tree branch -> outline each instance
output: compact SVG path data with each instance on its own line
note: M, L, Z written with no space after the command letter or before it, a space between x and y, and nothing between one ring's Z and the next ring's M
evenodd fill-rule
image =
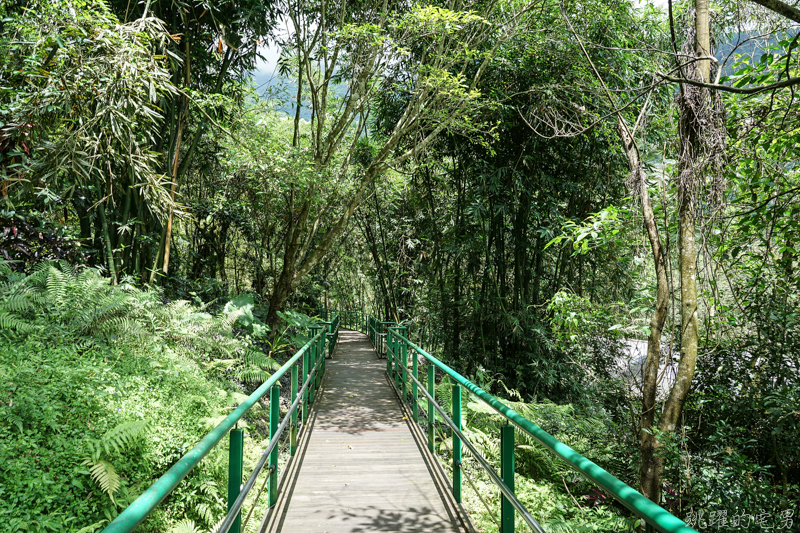
M682 78L677 78L656 71L656 75L666 81L678 83L684 83L689 85L738 94L753 95L781 88L789 87L800 84L800 77L794 77L777 82L757 87L741 88L733 87L725 85L701 82L697 80Z
M800 10L779 0L749 0L762 6L795 22L800 23Z

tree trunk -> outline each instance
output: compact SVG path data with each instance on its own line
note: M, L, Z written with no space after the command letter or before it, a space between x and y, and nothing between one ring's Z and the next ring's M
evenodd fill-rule
M173 159L172 177L170 191L171 202L174 203L178 177L177 171L178 169L178 157L180 152L180 148L183 128L182 127L182 117L179 123L176 142ZM164 250L164 258L162 270L165 277L168 273L170 256L171 242L171 237L173 222L173 209L170 205L167 223Z
M618 117L618 131L623 142L630 169L634 189L638 191L647 236L651 246L656 274L656 304L650 323L650 333L648 339L648 349L642 381L643 392L642 411L640 417L640 445L641 461L639 474L642 493L654 502L659 502L661 490L661 474L663 467L657 452L658 444L651 430L654 426L655 414L657 381L661 352L661 338L668 310L669 289L664 251L656 221L638 148L635 141L623 119Z
M681 292L681 342L680 359L675 383L664 406L659 425L661 431L673 433L676 429L682 409L689 392L695 369L698 349L697 282L697 264L695 211L696 191L703 169L702 141L706 126L697 114L699 110L709 105L709 94L705 88L686 86L679 101L681 114L679 126L680 143L678 192L679 212L679 245ZM695 53L699 56L711 56L710 41L708 0L695 0ZM708 82L710 77L710 61L698 61L695 74L700 81Z
M111 277L111 284L116 285L118 281L113 252L112 245L110 238L105 211L104 202L101 202L98 207L98 212L103 234L103 240L105 244L107 263Z

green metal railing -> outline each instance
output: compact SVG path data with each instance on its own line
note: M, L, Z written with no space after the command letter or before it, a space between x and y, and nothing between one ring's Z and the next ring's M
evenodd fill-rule
M556 439L478 386L408 339L407 328L371 316L366 318L366 331L379 356L385 354L387 358L387 373L403 402L409 404L414 421L420 423L420 392L427 401L426 411L428 443L430 451L435 453L435 417L437 412L449 429L453 439L453 497L461 504L462 473L466 473L462 464L462 452L465 448L502 492L499 528L500 533L513 533L516 511L530 528L538 533L545 531L514 495L514 429L523 431L578 472L612 496L646 524L646 530L664 533L697 533L682 521L568 446ZM463 434L461 426L461 405L463 387L506 419L507 423L500 428L501 448L500 473L496 471ZM452 419L435 400L435 382L437 369L454 380L451 411ZM427 362L427 385L420 381L420 357Z
M334 314L330 322L321 322L322 326L327 326L326 338L327 337L326 343L328 353L327 357L330 358L333 356L333 352L338 341L338 337L340 324L340 318L338 314Z
M367 323L368 331L367 333L379 357L386 357L387 351L387 342L388 328L394 325L394 322L382 321L370 316Z
M102 533L126 533L134 530L178 485L185 476L230 432L228 500L228 514L216 533L241 532L241 508L257 477L267 464L268 479L266 481L269 507L276 503L278 494L278 445L286 428L290 428L288 443L290 457L295 455L300 431L307 426L310 408L321 385L325 370L326 351L330 358L338 340L339 316L333 312L330 322L310 327L310 340L288 361L185 455L107 526ZM243 475L243 451L244 437L243 430L236 427L238 422L269 390L270 396L269 443L244 485L240 485ZM291 398L294 402L280 421L280 380L289 371L291 378Z

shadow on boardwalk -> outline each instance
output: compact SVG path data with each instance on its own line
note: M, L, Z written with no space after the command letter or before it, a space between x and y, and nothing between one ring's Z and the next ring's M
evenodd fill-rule
M342 330L334 358L329 360L322 393L317 399L308 433L303 439L294 464L286 473L287 478L277 504L267 516L261 528L261 532L314 533L403 532L426 531L455 533L463 531L441 483L437 483L430 464L413 435L397 397L385 378L385 361L377 358L366 336L357 332Z

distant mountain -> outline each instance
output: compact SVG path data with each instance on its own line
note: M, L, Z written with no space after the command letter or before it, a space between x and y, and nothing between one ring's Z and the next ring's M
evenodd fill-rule
M794 38L800 30L800 28L795 27L786 32L782 32L778 35L763 36L759 38L759 33L753 31L729 34L723 43L716 45L718 46L715 56L720 63L727 58L727 62L724 67L722 75L727 76L733 74L733 64L736 62L735 55L747 56L751 57L751 61L758 61L763 54L772 51L767 48L777 46L781 40L788 38Z

